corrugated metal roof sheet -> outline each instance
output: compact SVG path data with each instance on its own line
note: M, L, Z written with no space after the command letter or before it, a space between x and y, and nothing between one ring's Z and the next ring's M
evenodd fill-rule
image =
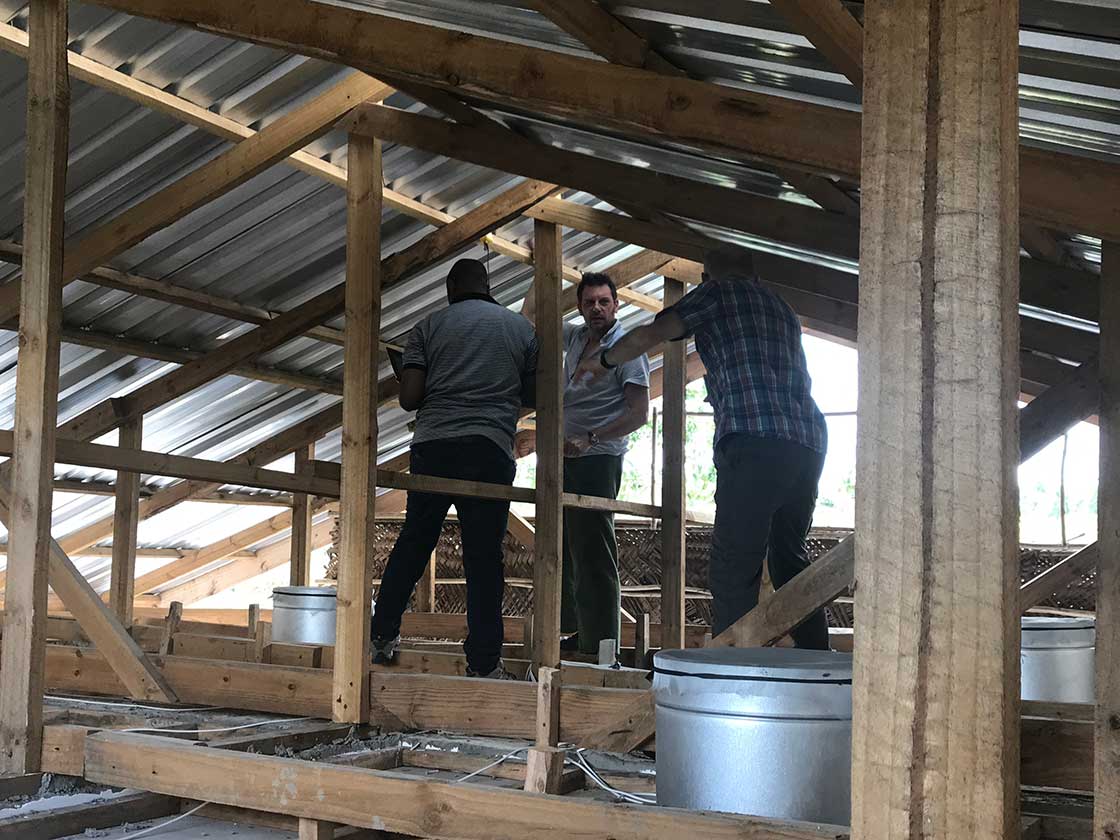
M280 163L114 259L114 267L271 310L286 310L344 279L345 199L342 189ZM85 56L259 130L350 72L325 62L75 3L71 4L71 47ZM603 0L606 7L692 76L857 109L860 93L763 0L726 3L713 0ZM1120 155L1120 7L1091 0L1023 0L1021 40L1022 134L1027 140L1097 155ZM171 183L228 147L225 141L85 83L73 83L67 211L68 234L79 235ZM145 417L145 447L222 461L334 402L337 397L226 375ZM74 328L206 351L250 327L244 323L77 281L66 288L65 321ZM502 118L546 143L793 201L808 202L773 172L648 141L624 141L599 131L529 114L504 114ZM510 2L362 0L347 5L587 56L587 50L541 15ZM389 187L457 216L510 187L517 178L401 147L390 147L383 158ZM173 367L169 364L66 343L62 353L60 416L63 421L109 396L125 392ZM0 188L0 239L21 239L26 62L0 52ZM443 304L443 266L429 270L384 295L383 338L399 338L421 317ZM187 505L144 525L144 541L195 545L233 522L213 504ZM300 338L266 354L260 362L291 371L338 380L342 361L341 347ZM575 267L600 269L634 252L634 248L565 229L565 258ZM475 246L468 254L489 260L495 294L504 304L518 301L531 280L530 268ZM104 497L59 495L55 513L56 533L63 534L110 512L112 501ZM16 344L12 332L0 332L0 426L12 425ZM382 249L387 255L415 241L430 229L423 223L386 209ZM407 415L396 408L381 411L381 450L386 458L407 445ZM308 147L315 155L345 165L345 136L333 130ZM1079 236L1067 243L1073 254L1098 263L1100 241ZM25 28L26 6L17 0L0 0L0 18ZM59 465L59 477L109 481L109 472ZM521 219L501 231L509 239L531 245L532 223ZM855 264L782 247L784 253L852 270ZM338 434L320 442L318 457L338 458ZM696 227L764 249L774 246L737 234ZM650 278L636 288L658 298L661 278ZM649 318L648 313L626 306L623 317L631 324ZM389 104L420 108L399 93ZM0 280L13 277L18 269L0 264ZM170 480L153 476L144 483L159 487ZM261 514L249 507L242 528ZM567 197L594 203L595 198L579 193ZM854 14L862 16L862 3L848 3Z

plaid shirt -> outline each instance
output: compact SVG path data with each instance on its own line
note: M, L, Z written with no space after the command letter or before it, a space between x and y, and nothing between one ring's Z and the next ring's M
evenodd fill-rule
M801 325L794 311L779 297L752 278L727 278L704 282L667 311L674 311L688 329L680 339L695 335L697 350L707 370L706 383L716 422L715 442L732 433L792 441L824 454L828 444L826 423L810 393L811 384L801 340Z

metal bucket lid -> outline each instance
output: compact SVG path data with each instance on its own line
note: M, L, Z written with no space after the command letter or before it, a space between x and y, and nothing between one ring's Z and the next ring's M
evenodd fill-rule
M850 684L852 680L852 654L846 653L785 648L764 647L760 648L714 648L661 651L654 655L654 673L705 679L722 679L779 682Z
M756 719L785 720L850 720L852 700L852 654L786 648L706 649L662 651L655 654L653 691L658 708L670 708L688 713L713 714Z
M273 596L281 595L286 596L311 597L324 597L335 598L337 594L337 587L290 586L284 586L273 588Z
M1090 617L1034 616L1023 616L1022 621L1022 649L1086 648L1095 646L1095 619Z

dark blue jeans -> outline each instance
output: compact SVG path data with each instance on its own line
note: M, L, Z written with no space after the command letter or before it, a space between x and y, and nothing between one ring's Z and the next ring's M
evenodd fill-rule
M509 502L414 492L408 492L406 514L401 533L389 557L377 596L371 631L374 638L394 638L400 631L402 615L438 541L450 505L455 504L460 525L467 593L468 636L463 646L470 669L478 673L489 673L499 664L504 636L502 609L504 587L503 542L508 523ZM484 437L473 436L415 444L410 451L410 470L413 474L512 485L516 466L510 455Z
M768 558L770 575L775 589L779 589L809 565L806 541L816 503L818 484L824 462L824 454L789 441L759 438L737 433L724 436L716 446L715 463L717 470L716 513L710 564L710 587L713 597L713 635L718 635L758 604L764 558ZM813 614L791 633L798 648L827 649L829 645L827 620L823 609Z

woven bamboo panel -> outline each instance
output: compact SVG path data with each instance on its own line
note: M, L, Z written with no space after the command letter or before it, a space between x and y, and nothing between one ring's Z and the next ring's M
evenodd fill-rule
M660 587L661 561L660 530L646 526L618 527L620 575L624 591L622 607L633 616L646 612L655 623L660 621L660 599L654 595L627 593L626 587ZM688 529L686 571L686 585L691 596L685 603L688 623L710 624L712 602L706 597L708 584L708 563L712 531L711 526L693 526ZM444 524L437 549L437 578L443 580L465 578L458 524L452 521ZM1043 606L1090 611L1095 608L1095 573L1090 573L1046 602ZM504 546L506 580L532 580L533 553L507 534ZM1021 554L1021 581L1025 582L1069 554L1071 550L1024 547ZM400 529L399 520L377 525L372 571L375 582L380 578ZM466 609L466 585L455 583L438 585L436 592L437 611L447 613L464 613ZM509 616L524 616L532 610L532 590L528 586L506 583L503 612ZM831 528L812 531L808 544L810 559L815 560L834 546L849 532ZM851 603L835 603L828 608L829 624L838 627L850 627L854 624ZM337 521L327 576L334 579L337 569Z

